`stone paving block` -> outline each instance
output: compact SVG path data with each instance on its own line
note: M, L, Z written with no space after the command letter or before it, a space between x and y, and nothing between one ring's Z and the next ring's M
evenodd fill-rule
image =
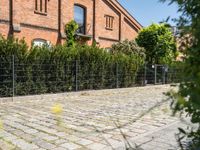
M151 145L147 144L145 144L140 147L142 150L155 150L155 147ZM161 149L160 148L160 150L161 150Z
M3 138L10 136L12 136L12 134L4 130L2 131L0 131L1 132L1 136L0 137L5 137Z
M47 149L40 148L38 149L34 149L37 150L45 150Z
M57 145L59 145L69 142L69 141L63 139L59 139L53 142Z
M121 150L125 149L124 141L125 142L124 136L120 135L120 130L116 128L116 123L120 125L120 128L129 143L134 144L134 140L137 144L141 144L147 150L156 149L157 145L164 146L159 150L164 150L167 148L172 148L177 146L174 136L179 126L183 127L184 125L180 122L176 116L173 117L168 109L169 102L164 103L145 115L141 118L138 117L152 107L166 98L166 96L162 93L170 90L170 86L163 85L165 86L154 86L123 89L106 90L68 93L66 94L50 94L39 96L17 97L14 102L2 103L0 105L0 113L4 125L4 129L0 134L2 135L4 140L19 146L22 149L46 150L51 149L72 149L83 150L87 149L94 150L102 149L107 150L111 149L111 145L117 150ZM51 111L52 106L56 104L57 103L62 105L64 109L63 113L61 116L62 126L58 126L54 116ZM150 141L153 136L154 140Z
M47 141L54 141L58 139L58 137L54 136L52 136L48 135L41 138Z
M69 142L71 143L65 143L60 145L61 147L66 148L70 150L72 150L77 149L82 147L74 143Z
M74 142L80 141L82 138L78 137L74 135L70 135L66 137L64 137L64 139Z
M135 139L130 139L129 141L132 143L138 145L136 146L140 145L151 142L153 140L152 137L141 137L143 138Z
M24 134L24 132L20 130L13 130L11 133L17 136L20 136Z
M110 147L103 144L98 143L94 143L92 144L91 144L85 147L89 148L87 149L96 150L101 150L107 147Z
M79 141L76 142L79 143L81 145L85 146L93 143L94 142L86 139L82 139Z
M35 144L41 148L45 149L50 150L56 147L56 145L55 145L43 140L39 140L41 141L37 141Z
M33 142L36 137L30 134L23 134L19 136L24 139L28 142L32 143L32 140Z
M0 141L0 149L3 150L10 150L15 148L15 146L7 142L2 140L1 138Z
M12 134L8 135L10 136L3 137L1 137L7 141L12 142L16 140L17 138L18 140L18 137Z
M64 137L68 135L64 132L58 132L54 134L59 137Z
M14 128L8 125L6 125L5 127L4 125L4 130L10 132L15 131L17 129L15 128Z
M29 134L33 134L38 132L38 130L32 129L31 128L27 130L24 130L24 132Z
M57 147L52 150L69 150L66 148L61 147Z
M12 144L16 145L18 147L22 150L33 150L38 148L38 146L34 144L27 143L27 142L21 139L17 139L14 141L12 141Z
M115 140L111 138L110 139L106 139L106 142L110 144L108 145L110 145L114 148L117 148L125 144L125 141L121 141Z

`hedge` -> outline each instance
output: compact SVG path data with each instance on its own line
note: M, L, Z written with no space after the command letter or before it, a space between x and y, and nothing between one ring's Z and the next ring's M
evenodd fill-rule
M14 91L15 95L23 95L47 93L53 93L71 91L75 90L98 89L121 87L129 87L136 84L136 76L138 69L144 62L144 58L132 55L127 55L120 52L114 54L95 46L77 45L74 47L68 47L60 45L52 47L45 46L41 47L34 47L28 48L27 44L22 40L12 39L14 38L8 39L0 38L0 97L5 96L12 96L13 92L12 88L13 84L13 72L14 74ZM12 60L14 55L14 61Z

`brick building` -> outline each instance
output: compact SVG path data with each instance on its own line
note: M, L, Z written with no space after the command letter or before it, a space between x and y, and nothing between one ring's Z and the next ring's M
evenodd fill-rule
M125 39L133 39L137 36L138 32L142 27L136 20L136 19L129 14L119 3L117 0L22 0L1 0L0 9L0 34L6 37L10 35L15 35L13 36L20 39L24 37L28 45L35 44L41 44L46 42L50 42L54 44L62 43L65 39L64 28L66 23L72 20L74 20L79 24L79 28L77 32L79 37L86 41L89 44L95 41L103 47L110 47L113 43L118 42Z

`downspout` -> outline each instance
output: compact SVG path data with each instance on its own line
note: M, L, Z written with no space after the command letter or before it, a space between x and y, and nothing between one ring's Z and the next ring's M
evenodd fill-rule
M58 0L58 43L61 43L61 37L62 39L61 34L61 0Z
M122 30L121 32L122 28L121 25L122 27L122 14L120 12L119 21L119 41L121 41L121 36Z
M96 0L93 0L93 43L97 40L95 39L96 37Z
M13 0L9 0L9 32L8 37L12 37L13 35Z

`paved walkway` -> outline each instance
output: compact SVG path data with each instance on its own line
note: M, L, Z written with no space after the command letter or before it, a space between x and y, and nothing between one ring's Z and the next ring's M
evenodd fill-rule
M163 86L153 86L122 89L94 91L72 93L52 95L37 96L33 96L17 98L14 102L0 103L0 117L3 123L3 130L0 130L0 149L7 150L11 149L34 150L69 150L83 150L87 149L92 150L113 150L111 149L122 150L138 147L137 150L176 150L178 146L174 134L178 132L177 127L180 126L184 126L177 117L172 117L169 107L169 103L163 93L169 91L170 86L167 85ZM61 115L60 121L58 123L56 116L51 112L51 108L58 103L62 105L64 111Z

